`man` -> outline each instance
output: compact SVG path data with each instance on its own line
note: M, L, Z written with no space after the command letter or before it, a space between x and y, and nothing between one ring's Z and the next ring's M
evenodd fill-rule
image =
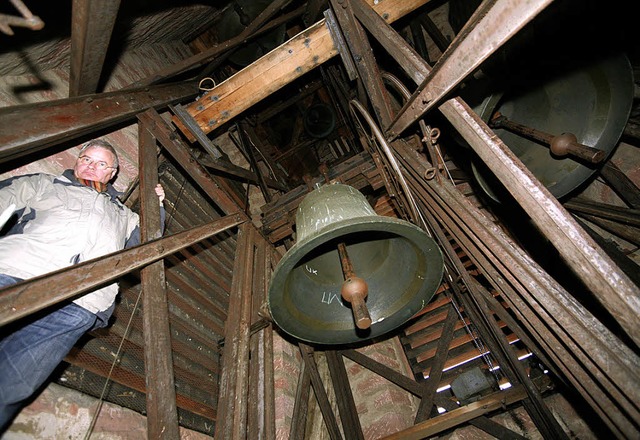
M109 183L117 173L118 161L116 150L107 142L99 139L87 142L82 147L73 169L67 170L60 176L37 174L16 177L0 182L0 212L14 205L17 220L0 240L0 288L21 281L104 255L139 243L139 216L115 198L119 195ZM27 399L37 391L83 334L89 330L106 326L113 310L118 286L114 283L82 296L71 302L61 302L53 311L49 309L2 328L0 344L0 433L4 431L9 423ZM159 185L155 188L162 207L164 189Z

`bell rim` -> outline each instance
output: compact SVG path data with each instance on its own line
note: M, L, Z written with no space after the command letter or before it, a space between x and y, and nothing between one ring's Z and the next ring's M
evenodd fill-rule
M330 231L319 230L307 237L303 242L295 243L285 254L276 267L271 278L267 296L267 306L274 324L285 333L303 342L314 344L331 346L352 344L370 340L384 335L402 326L430 302L442 280L444 269L444 258L441 250L436 241L422 229L412 223L396 218L380 216L364 216L338 221L333 223ZM365 337L357 338L337 337L332 341L295 334L287 324L287 319L291 314L274 312L274 302L284 302L286 294L283 287L288 275L307 254L317 247L337 238L357 232L388 232L409 239L423 252L425 259L429 261L428 272L424 274L425 281L421 289L406 306L421 302L422 306L413 311L404 319L396 325L387 328L391 320L384 319L372 324L370 333ZM273 292L277 286L281 286L280 292ZM326 331L340 333L336 329ZM419 294L424 291L424 295Z

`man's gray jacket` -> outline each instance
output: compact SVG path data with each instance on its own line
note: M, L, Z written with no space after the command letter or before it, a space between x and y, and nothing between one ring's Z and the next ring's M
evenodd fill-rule
M6 227L12 227L0 240L0 273L23 279L27 279L123 249L127 241L133 237L139 242L139 216L116 199L117 193L110 184L105 194L77 182L71 169L59 176L36 174L14 177L0 182L0 212L12 204L16 205L17 222L9 221ZM75 299L75 303L94 313L104 312L113 304L118 291L117 282Z

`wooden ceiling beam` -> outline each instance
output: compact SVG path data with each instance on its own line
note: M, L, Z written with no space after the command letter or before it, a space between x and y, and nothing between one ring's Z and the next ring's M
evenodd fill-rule
M0 108L0 163L8 160L30 155L51 146L70 141L99 130L114 126L120 123L133 120L137 114L150 108L161 109L170 104L181 102L197 95L198 91L196 82L183 82L178 83L113 92Z
M184 107L194 118L204 132L208 133L224 124L255 104L311 70L332 58L338 54L325 20L321 20L221 83L205 94L199 100ZM387 23L393 22L430 1L431 0L389 0L375 4L373 0L367 0L375 12L385 19ZM174 122L191 141L195 141L194 136L174 117Z
M89 0L74 0L72 7L72 27L70 65L69 96L73 97L95 93L98 89L99 82L120 4L120 0L109 1Z

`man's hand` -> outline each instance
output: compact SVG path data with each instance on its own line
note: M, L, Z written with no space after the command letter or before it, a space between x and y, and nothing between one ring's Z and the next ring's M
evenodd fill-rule
M163 201L165 198L165 192L163 187L161 184L157 184L155 188L155 191L159 199L160 204L162 205Z

